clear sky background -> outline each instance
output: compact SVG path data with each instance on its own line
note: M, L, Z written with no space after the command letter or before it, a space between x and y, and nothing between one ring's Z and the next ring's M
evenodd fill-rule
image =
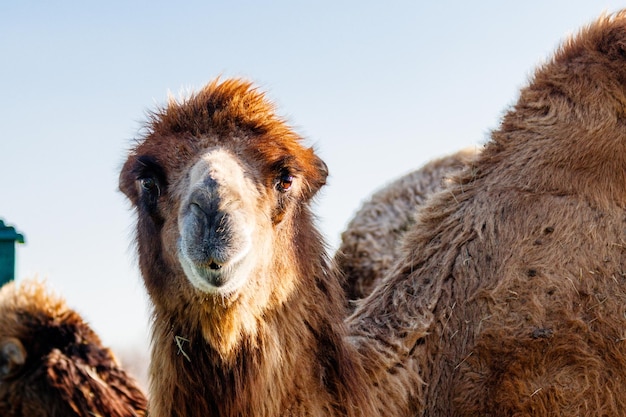
M168 94L197 89L216 76L248 78L264 89L296 130L315 146L330 168L329 183L315 203L320 226L332 248L338 245L340 232L364 199L373 191L431 159L468 146L481 146L536 66L548 57L560 41L604 12L626 7L626 2L602 0L452 1L205 1L32 1L2 0L0 10L0 218L26 235L27 244L17 246L17 280L35 276L43 278L91 323L106 344L118 349L147 346L149 309L133 250L133 213L117 187L118 173L132 140L137 137L147 111L165 102Z

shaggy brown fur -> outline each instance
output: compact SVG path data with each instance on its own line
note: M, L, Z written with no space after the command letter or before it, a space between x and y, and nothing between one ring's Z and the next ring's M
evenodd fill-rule
M598 20L562 45L552 60L539 68L528 86L522 90L517 104L510 109L471 170L466 170L447 191L439 194L420 210L416 226L407 234L402 257L382 285L360 306L352 320L353 329L368 338L377 331L380 339L393 341L400 330L424 334L412 355L419 361L425 384L424 416L626 416L626 11ZM391 319L376 328L367 318L386 315Z
M0 291L0 416L5 417L78 417L95 416L122 417L145 416L147 401L137 384L118 364L110 351L102 346L98 337L75 311L68 308L64 301L46 291L41 283L31 281L20 284L8 283Z
M349 300L357 300L365 297L377 286L400 254L401 243L403 236L414 224L417 210L431 195L444 187L447 178L455 172L467 167L476 156L478 151L473 148L468 148L442 158L431 161L421 168L403 176L387 185L373 194L356 213L341 236L341 244L335 255L335 263L345 276L344 289Z
M137 213L137 238L140 268L153 305L153 342L151 366L150 408L152 417L188 416L368 416L380 414L398 415L414 388L400 390L403 401L391 401L389 396L374 405L368 394L398 361L387 345L384 354L390 355L364 370L359 354L346 339L344 299L339 280L330 267L322 239L313 224L309 202L326 180L326 166L274 112L272 105L248 83L240 80L213 82L185 101L173 102L153 116L145 137L132 149L120 175L120 187L134 205Z

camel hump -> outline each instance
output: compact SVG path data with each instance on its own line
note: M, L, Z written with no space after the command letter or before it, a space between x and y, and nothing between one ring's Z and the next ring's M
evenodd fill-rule
M605 206L612 203L626 206L626 131L624 122L626 117L626 11L610 15L605 15L562 43L550 61L538 67L528 85L522 89L517 103L506 113L498 130L492 133L492 141L487 146L482 158L482 174L493 171L492 180L523 191L568 195L583 195L595 204Z

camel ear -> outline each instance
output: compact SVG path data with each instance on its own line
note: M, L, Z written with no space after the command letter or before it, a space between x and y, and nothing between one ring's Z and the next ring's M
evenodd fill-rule
M0 380L5 379L14 375L19 371L26 360L26 352L22 344L18 339L13 338L9 338L0 342Z
M137 197L137 191L135 185L135 179L136 179L133 175L133 167L136 163L136 157L132 154L124 164L119 176L119 190L123 193L130 199L132 203L136 203Z
M314 169L312 175L310 175L308 179L309 191L308 196L309 198L316 194L319 189L326 184L326 181L329 173L328 168L325 162L315 154L312 148L309 149L312 158L311 165Z
M316 156L317 160L318 172L320 176L322 182L320 186L326 184L326 180L328 176L329 172L327 165L323 160Z

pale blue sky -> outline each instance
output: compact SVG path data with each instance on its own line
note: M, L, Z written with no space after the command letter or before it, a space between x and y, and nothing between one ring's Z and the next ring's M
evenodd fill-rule
M17 278L43 277L94 325L106 344L115 347L146 346L148 309L132 246L132 212L117 188L117 176L127 148L141 127L146 111L165 101L168 94L198 88L216 76L243 76L256 82L278 106L279 112L317 149L330 168L330 181L315 205L322 230L331 245L336 246L341 230L364 198L378 187L436 157L464 147L481 145L538 63L547 58L560 41L602 13L626 6L626 2L577 0L483 1L321 1L225 2L106 1L96 5L83 1L29 1L7 0L0 2L0 217L26 235L27 244L18 246Z

